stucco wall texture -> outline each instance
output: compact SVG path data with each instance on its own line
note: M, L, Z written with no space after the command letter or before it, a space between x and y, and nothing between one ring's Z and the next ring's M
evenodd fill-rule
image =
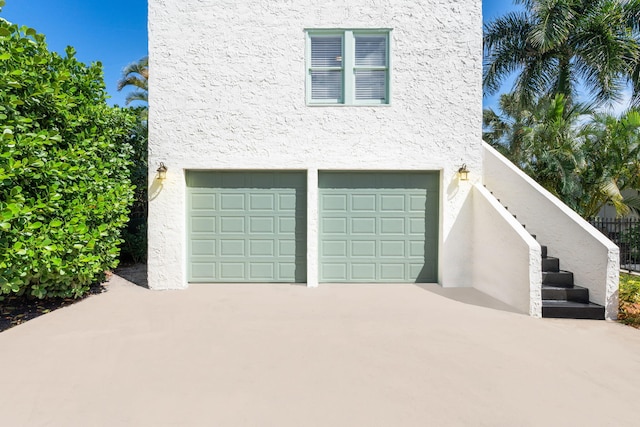
M150 205L149 210L149 287L160 289L186 287L186 234L184 170L194 169L209 170L295 169L308 171L308 284L313 287L317 282L317 170L435 170L441 173L439 282L445 286L470 286L471 275L463 265L467 249L462 239L448 239L457 227L465 231L468 221L461 211L472 184L458 181L457 169L466 162L474 182L482 177L481 104L482 29L480 0L399 1L369 0L281 0L277 1L223 0L149 0L150 105L149 124ZM391 28L391 104L380 106L307 106L305 98L305 28ZM161 160L169 169L166 181L156 181L154 170Z

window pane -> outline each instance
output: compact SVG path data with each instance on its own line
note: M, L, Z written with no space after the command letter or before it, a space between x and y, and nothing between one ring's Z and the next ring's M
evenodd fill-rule
M356 100L375 100L386 101L386 95L387 91L386 86L386 70L357 70L355 75L356 79Z
M342 67L342 36L311 36L311 67Z
M342 71L338 70L333 71L311 71L311 98L314 100L334 100L338 102L342 100Z
M387 40L386 36L355 36L355 62L356 66L387 66Z

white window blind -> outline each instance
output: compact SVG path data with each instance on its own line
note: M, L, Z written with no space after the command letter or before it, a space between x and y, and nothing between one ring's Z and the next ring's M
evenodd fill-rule
M386 36L361 36L355 35L355 62L356 66L369 67L386 67L387 63L387 56L386 52L387 48L387 40Z
M355 94L356 100L372 100L385 101L387 94L387 89L386 85L387 77L387 36L355 35Z
M341 36L311 36L311 96L312 100L341 102L342 98L343 78L343 44Z
M311 62L311 67L342 67L342 37L338 36L313 36L311 39L311 47L312 51Z

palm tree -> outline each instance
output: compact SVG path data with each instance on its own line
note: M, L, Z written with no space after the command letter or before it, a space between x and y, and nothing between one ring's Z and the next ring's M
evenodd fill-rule
M640 212L640 199L636 197L624 197L622 191L626 189L640 189L640 110L629 110L619 118L606 114L594 114L591 121L582 129L583 141L581 149L585 159L584 167L579 171L581 183L583 190L579 204L582 209L582 214L587 218L594 217L606 203L611 203L619 216L627 214L631 211Z
M118 81L117 90L120 91L124 88L131 86L135 88L135 90L127 95L125 101L126 105L128 105L134 101L142 101L146 103L148 102L148 81L149 75L148 60L148 56L146 56L137 61L129 64L122 70L122 78Z
M531 177L585 218L593 218L605 204L610 203L614 206L618 215L625 215L631 211L640 212L640 197L623 197L623 189L640 189L640 111L631 109L619 118L610 114L596 113L588 106L580 104L568 105L563 95L539 99L526 109L517 106L515 94L501 95L499 112L489 109L484 110L484 123L483 138L506 156Z
M500 97L500 114L488 108L484 113L484 131L483 138L504 154L515 164L544 187L574 209L578 208L576 201L580 190L575 172L583 161L579 140L580 120L591 111L587 106L580 104L568 105L565 96L560 94L552 98L541 98L527 108L518 107L514 93Z
M634 93L633 101L640 105L640 0L514 0L525 7L524 12L512 12L485 25L484 44L483 85L487 94L495 94L505 79L513 73L517 73L513 91L518 105L524 106L533 104L538 96L552 96L557 93L563 94L569 105L575 101L578 84L584 85L595 103L600 104L619 100L623 87L631 80Z

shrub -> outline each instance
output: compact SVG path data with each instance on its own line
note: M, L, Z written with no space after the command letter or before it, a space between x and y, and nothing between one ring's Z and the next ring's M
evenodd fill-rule
M0 249L0 295L10 293L28 294L37 297L79 297L88 290L90 284L103 278L104 271L116 266L121 242L120 230L126 222L133 189L129 177L131 130L135 124L135 114L126 110L107 106L100 62L87 66L75 60L73 48L68 47L64 56L48 51L44 37L32 29L11 24L0 19Z
M619 294L620 302L619 313L618 317L621 322L627 324L637 327L640 327L640 276L628 274L620 274Z
M629 274L621 273L620 276L619 297L621 301L632 303L640 303L640 276L633 275Z
M147 256L147 216L148 206L147 173L147 131L146 122L143 118L142 111L146 111L142 107L130 108L136 116L139 123L132 132L131 145L134 151L131 157L130 174L131 180L135 187L128 225L123 231L123 243L121 247L120 260L124 262L146 262Z
M130 226L124 229L122 237L123 239L123 243L121 247L121 255L120 259L133 262L134 263L141 263L146 262L147 256L147 227L146 218L137 225L131 222L134 218L130 218Z

